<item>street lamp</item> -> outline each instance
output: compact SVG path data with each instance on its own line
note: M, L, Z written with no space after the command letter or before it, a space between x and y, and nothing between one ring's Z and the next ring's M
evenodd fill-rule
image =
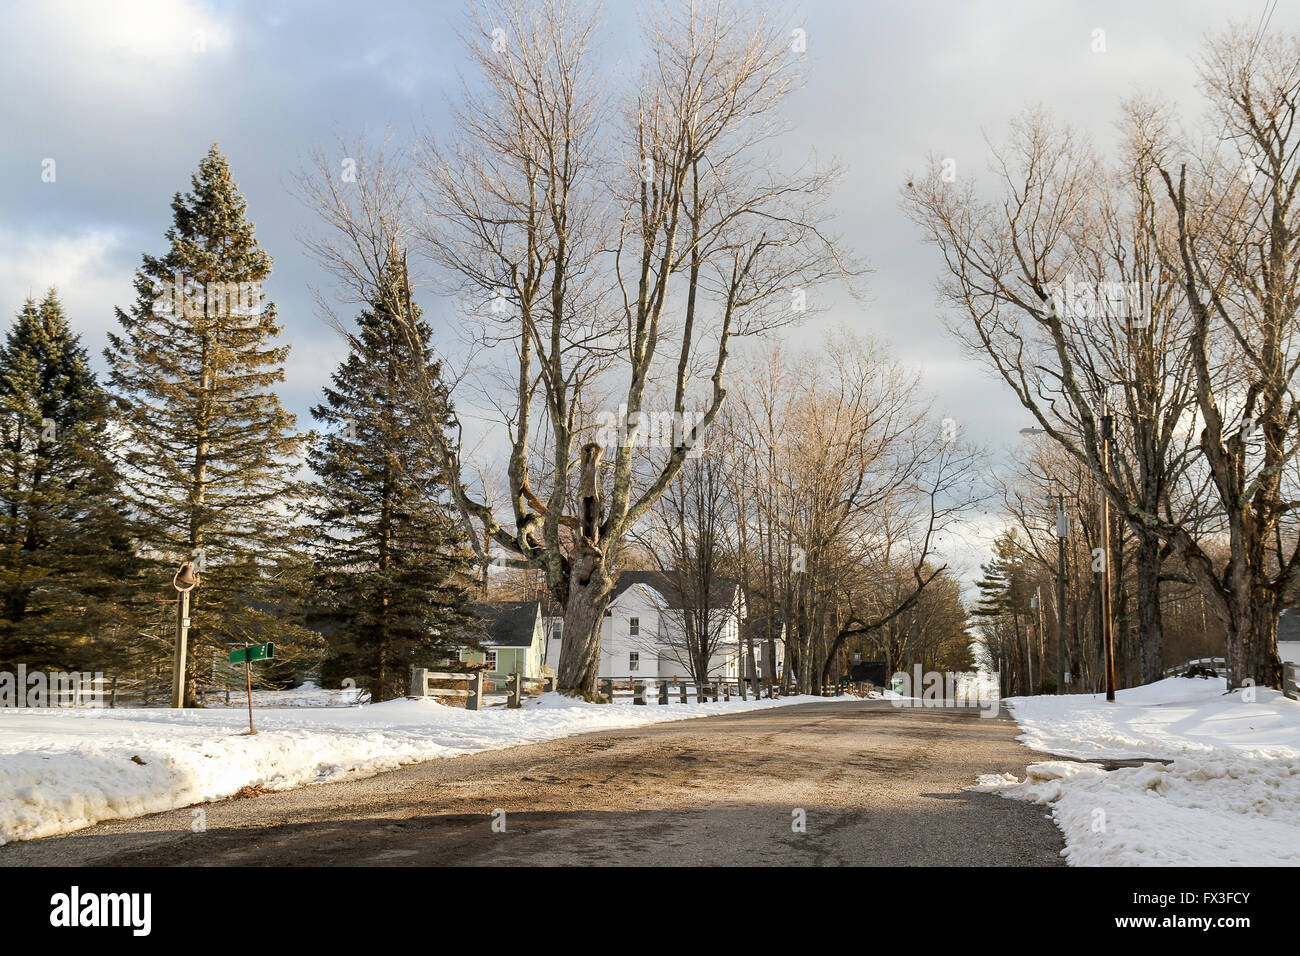
M172 584L178 594L177 612L173 666L171 707L180 709L184 707L184 694L187 648L187 637L190 624L190 592L199 584L199 574L194 569L192 562L186 561L180 565L173 577Z

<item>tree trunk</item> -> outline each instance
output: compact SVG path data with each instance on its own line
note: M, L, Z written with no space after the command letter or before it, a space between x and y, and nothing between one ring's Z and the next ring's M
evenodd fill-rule
M1145 536L1140 538L1135 558L1136 596L1139 631L1140 677L1143 684L1151 683L1162 678L1164 666L1163 653L1163 624L1160 600L1160 542L1158 538Z
M1229 672L1229 689L1240 687L1249 679L1257 686L1281 687L1282 667L1277 648L1277 627L1278 613L1277 602L1267 588L1250 585L1259 577L1243 573L1234 580L1230 604L1232 611L1227 627L1225 656Z
M564 607L562 647L557 676L558 689L561 693L593 699L597 693L599 673L601 627L613 584L601 565L583 584L575 574L570 580L568 594Z

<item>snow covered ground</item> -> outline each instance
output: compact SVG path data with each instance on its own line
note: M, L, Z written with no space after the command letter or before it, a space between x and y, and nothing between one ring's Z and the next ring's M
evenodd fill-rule
M1024 782L1011 775L984 775L974 789L1049 805L1066 839L1065 857L1075 865L1300 865L1300 704L1270 689L1255 689L1253 702L1243 692L1225 693L1225 680L1170 678L1142 687L1119 691L1113 704L1100 695L1021 697L1006 701L1024 733L1019 739L1028 746L1063 756L1087 759L1172 758L1171 762L1108 771L1096 764L1057 760L1030 765Z
M167 709L0 709L0 843L66 833L104 820L134 816L225 798L248 786L281 789L388 770L413 762L553 739L573 734L824 700L800 695L781 699L637 706L627 698L610 705L589 704L552 694L530 700L517 711L495 706L478 712L443 706L432 700L397 700L374 705L338 706L332 692L308 687L265 707L269 693L254 693L254 716L259 735L247 736L247 711L221 707L179 711ZM304 697L318 701L317 706L301 706Z

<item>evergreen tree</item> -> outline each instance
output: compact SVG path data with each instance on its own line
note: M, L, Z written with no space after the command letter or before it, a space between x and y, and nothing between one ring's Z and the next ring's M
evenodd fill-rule
M76 669L105 666L112 661L111 646L126 642L126 623L121 602L134 564L116 494L117 480L107 451L105 398L89 366L87 353L69 326L53 288L39 305L30 298L23 305L0 353L0 501L4 505L0 531L0 669L13 670L19 662L33 669Z
M195 651L225 652L230 644L278 640L277 653L308 637L289 611L296 599L294 504L299 492L293 477L303 442L294 417L283 408L273 388L283 380L288 347L277 343L281 330L274 307L260 292L273 263L258 243L226 158L214 143L192 178L191 192L174 196L168 250L162 257L145 256L136 276L137 299L130 312L116 310L121 334L111 334L106 351L111 384L128 445L123 472L142 541L155 561L152 576L168 600L176 599L169 585L172 570L183 560L194 560L204 577L193 595L186 705L193 705L195 673L207 674L210 664Z
M465 586L472 576L470 553L445 498L445 482L420 436L423 428L444 427L450 410L444 397L441 408L415 407L404 384L421 364L428 369L426 381L440 381L440 364L432 359L428 327L410 299L403 260L395 252L389 259L384 286L359 318L348 356L333 375L323 403L312 409L313 417L327 430L308 458L316 477L317 589L325 605L319 621L331 648L325 671L339 677L354 676L376 702L406 693L410 665L435 666L455 655L456 646L476 645L477 622L468 607Z
M1027 681L1027 628L1031 621L1030 598L1034 585L1027 559L1013 527L997 537L993 546L994 553L991 562L981 565L982 576L975 584L981 595L972 612L992 667L1000 673L1003 695L1015 692L1032 692Z

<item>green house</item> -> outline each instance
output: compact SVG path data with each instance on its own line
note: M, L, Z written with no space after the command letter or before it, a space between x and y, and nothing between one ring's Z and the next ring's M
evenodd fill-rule
M499 601L472 605L472 609L483 623L486 635L482 642L483 650L461 649L460 660L468 664L481 664L486 659L489 665L488 677L502 681L516 671L529 679L543 676L544 640L540 601Z

